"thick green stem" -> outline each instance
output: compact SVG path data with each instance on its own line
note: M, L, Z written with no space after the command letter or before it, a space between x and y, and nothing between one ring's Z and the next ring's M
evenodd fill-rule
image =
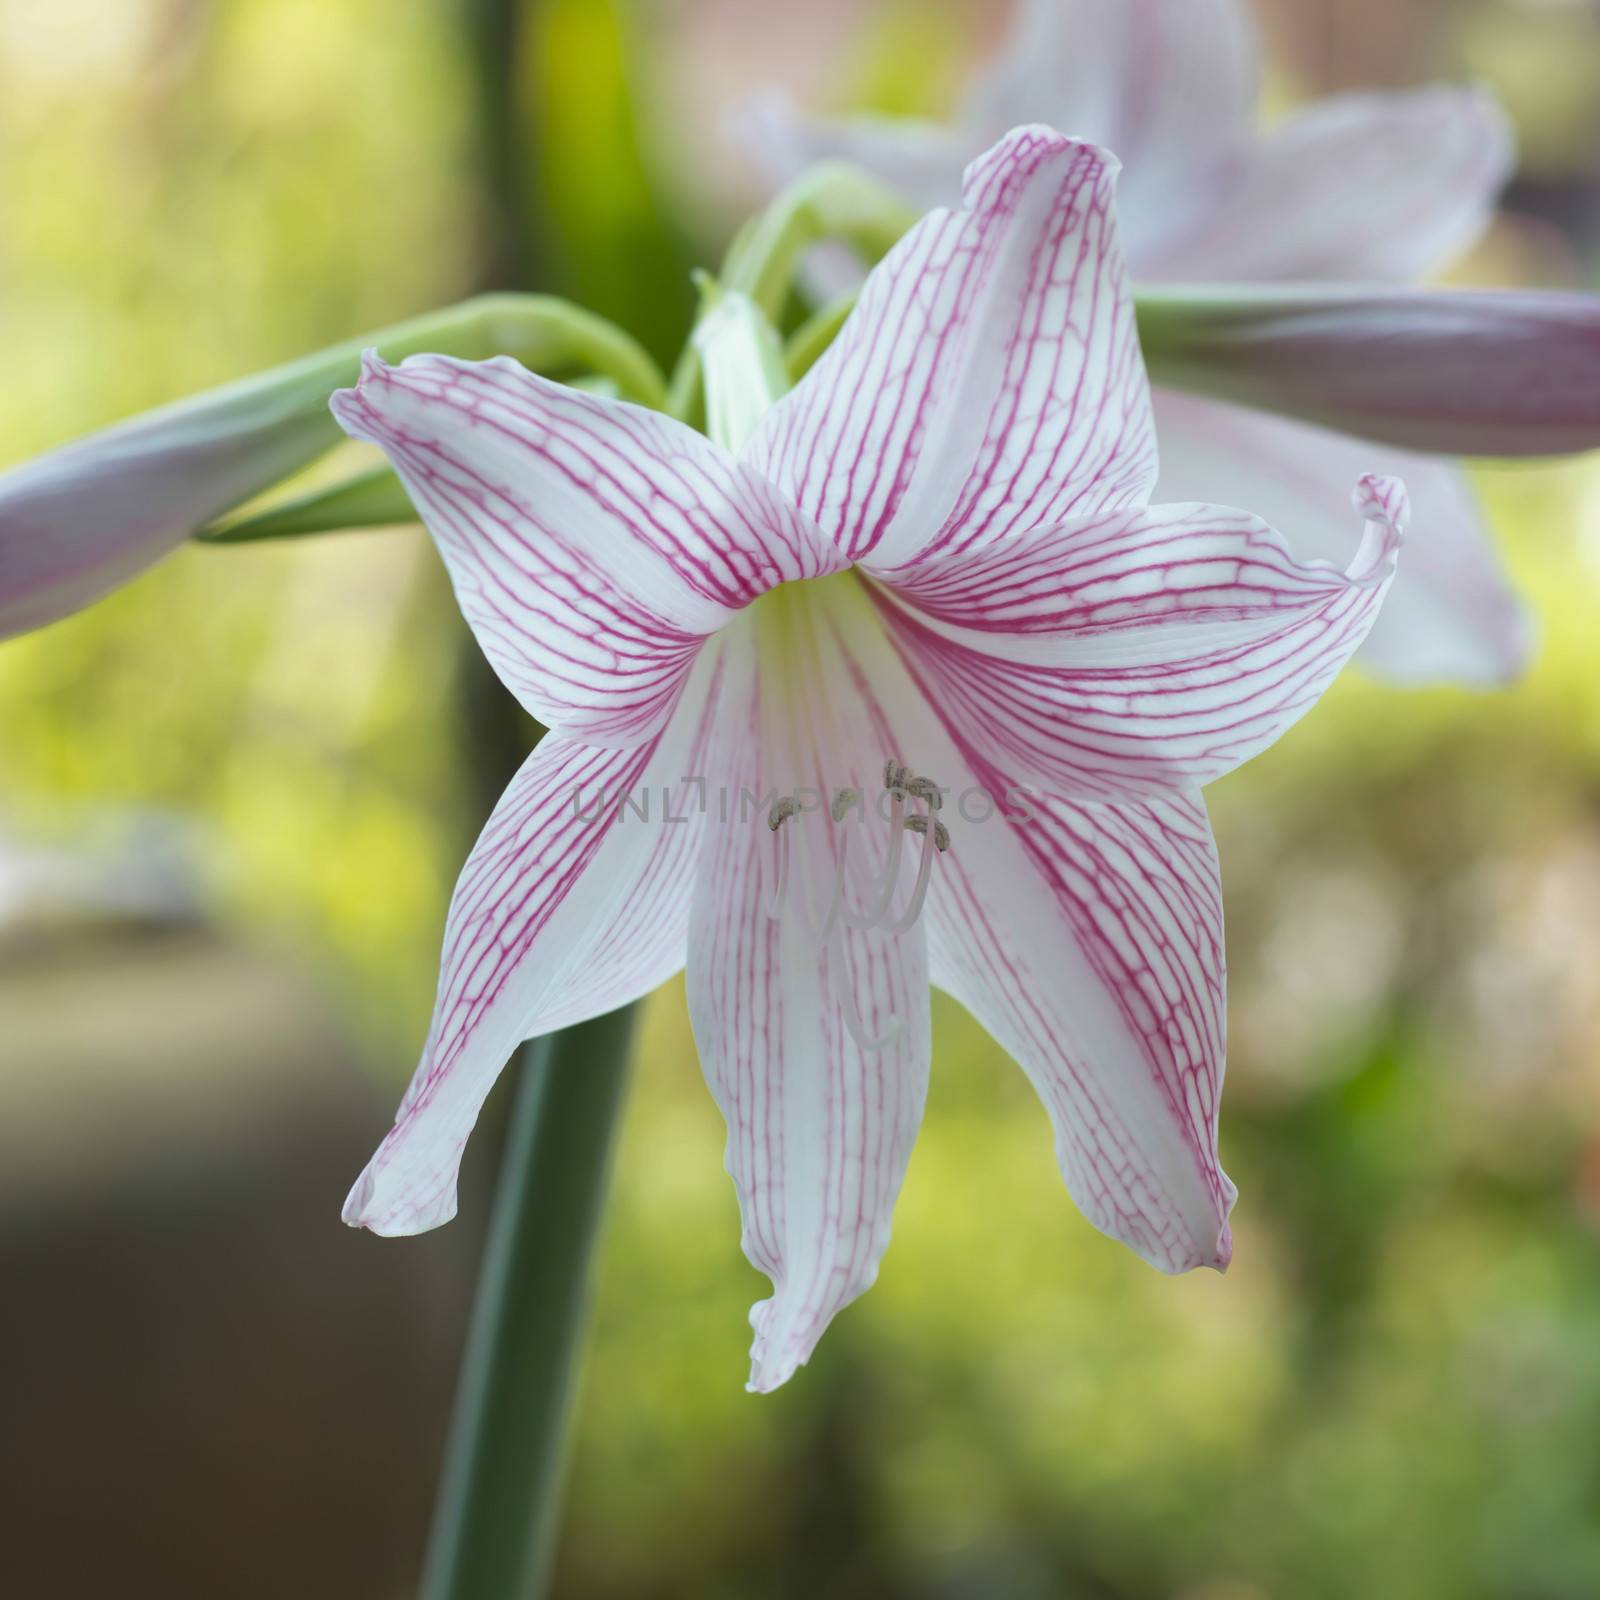
M422 1600L530 1600L544 1592L556 1544L569 1419L596 1239L626 1078L633 1010L625 1008L526 1047L479 1282L420 1595Z
M525 1046L511 1070L520 1077L504 1145L421 1587L420 1600L536 1600L546 1588L557 1542L568 1436L596 1243L625 1087L633 1010L625 1008ZM519 288L538 279L542 226L529 178L533 162L520 90L523 50L538 9L526 0L464 0L465 32L476 70L485 233L482 281L488 289ZM536 371L597 376L612 380L622 397L659 408L666 398L660 372L642 347L608 321L538 296L491 293L474 305L495 307L561 306L547 326L556 343L542 350L505 342L482 353L510 352ZM474 769L486 808L520 765L535 729L474 652L462 686ZM378 518L395 510L397 484L382 473L346 491L342 507ZM296 514L303 525L329 509L305 504Z

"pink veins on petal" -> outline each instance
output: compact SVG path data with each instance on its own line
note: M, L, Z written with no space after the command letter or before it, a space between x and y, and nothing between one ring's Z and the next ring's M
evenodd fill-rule
M747 1256L773 1283L753 1314L752 1389L776 1388L806 1361L831 1319L875 1280L927 1090L930 986L955 994L1019 1062L1049 1112L1064 1180L1088 1219L1166 1272L1228 1264L1233 1190L1216 1157L1226 1009L1219 878L1199 785L1267 746L1314 702L1371 627L1394 570L1406 501L1396 481L1363 477L1351 526L1367 531L1350 565L1296 561L1280 532L1246 513L1208 504L1149 505L1156 456L1149 397L1115 228L1115 159L1042 127L1014 131L969 168L962 207L931 212L877 268L837 342L734 453L663 415L558 386L504 361L375 361L333 407L344 428L387 452L440 548L464 613L503 681L550 730L506 792L465 865L451 903L430 1036L394 1126L350 1194L345 1220L386 1234L417 1232L452 1215L458 1165L485 1096L518 1041L620 1006L685 968L692 1024L709 1087L724 1115Z

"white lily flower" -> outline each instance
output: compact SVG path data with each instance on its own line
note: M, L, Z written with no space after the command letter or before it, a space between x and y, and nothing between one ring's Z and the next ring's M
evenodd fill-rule
M1035 117L1114 150L1126 167L1119 200L1127 258L1137 285L1407 283L1442 269L1481 235L1514 162L1508 122L1484 91L1450 87L1340 96L1305 107L1264 132L1258 128L1259 42L1242 0L1017 0L1010 34L952 126L872 117L808 118L779 94L755 100L739 118L739 134L776 183L820 158L845 158L877 174L919 207L946 202L965 158L1018 120ZM1343 561L1352 547L1341 508L1353 473L1372 470L1404 479L1416 513L1407 572L1364 652L1369 665L1394 682L1504 683L1526 664L1531 632L1460 464L1406 446L1426 432L1405 416L1391 367L1370 364L1360 396L1372 420L1357 430L1392 446L1378 449L1295 419L1284 385L1240 391L1259 410L1161 387L1163 370L1152 350L1163 499L1218 499L1249 507L1293 534L1298 553ZM1547 420L1537 390L1502 381L1503 345L1513 346L1519 364L1553 355L1573 370L1577 360L1556 324L1536 317L1533 330L1545 335L1529 355L1528 295L1502 295L1503 314L1481 295L1457 311L1481 329L1451 360L1430 366L1411 345L1406 388L1412 407L1449 411L1465 380L1498 402L1507 454L1554 452L1600 443L1600 386L1588 379L1577 436L1568 416ZM1353 297L1339 302L1347 324L1369 351L1379 315L1394 329L1395 296L1375 312ZM819 259L824 288L837 289L851 270L841 251ZM1478 453L1488 399L1451 453ZM1600 326L1591 301L1583 324L1591 373ZM1305 370L1311 354L1285 347L1275 365Z
M1199 785L1260 751L1312 704L1370 628L1393 571L1405 496L1393 481L1363 478L1356 493L1367 536L1349 569L1297 562L1266 523L1223 506L1149 504L1156 464L1150 400L1112 214L1116 160L1097 148L1033 127L1012 132L967 171L963 207L926 216L874 271L841 335L803 381L764 412L750 403L773 373L747 304L732 298L701 334L716 439L657 413L541 380L509 360L369 359L359 385L332 402L343 428L385 450L440 548L465 616L505 684L550 730L510 785L461 873L448 918L436 1009L422 1058L393 1128L350 1193L345 1220L385 1234L413 1234L452 1217L461 1155L488 1091L517 1042L620 1007L684 968L703 1068L726 1119L747 1255L775 1287L754 1312L753 1389L771 1390L805 1361L832 1317L874 1280L923 1106L930 1058L929 984L960 998L1029 1074L1051 1116L1065 1181L1088 1219L1166 1272L1228 1263L1233 1189L1216 1159L1225 993L1219 876Z

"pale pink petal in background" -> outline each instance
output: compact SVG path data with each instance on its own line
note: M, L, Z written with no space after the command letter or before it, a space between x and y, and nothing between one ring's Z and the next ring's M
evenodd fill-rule
M1369 465L1404 481L1412 510L1404 561L1405 581L1394 585L1362 649L1363 659L1395 684L1462 683L1490 687L1508 682L1524 669L1531 649L1532 619L1510 586L1501 558L1461 468L1454 463L1329 434L1293 420L1187 395L1158 391L1155 404L1163 444L1158 499L1188 500L1222 480L1240 485L1240 496L1274 527L1293 530L1296 548L1306 557L1338 562L1350 546L1349 514L1338 514L1340 495L1354 473ZM1455 530L1451 540L1429 537L1428 530L1442 526Z

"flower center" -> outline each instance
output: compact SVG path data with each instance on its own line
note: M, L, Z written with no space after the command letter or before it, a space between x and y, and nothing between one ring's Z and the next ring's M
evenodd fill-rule
M926 902L934 856L950 848L950 831L937 815L944 797L940 785L891 757L883 765L883 787L876 810L888 824L887 846L879 871L864 874L865 904L853 905L849 885L852 877L851 850L854 828L868 822L869 811L863 791L848 787L835 790L823 838L795 839L808 816L820 816L820 806L811 811L796 795L781 796L770 808L767 821L774 838L773 890L767 905L768 917L777 922L791 911L832 971L841 975L838 997L845 1026L862 1050L879 1050L896 1038L903 1024L897 1016L876 1039L866 1033L848 976L845 942L846 930L881 931L898 937L913 928ZM922 839L914 881L902 908L895 908L907 833ZM794 851L808 847L807 868L796 881L793 864Z

